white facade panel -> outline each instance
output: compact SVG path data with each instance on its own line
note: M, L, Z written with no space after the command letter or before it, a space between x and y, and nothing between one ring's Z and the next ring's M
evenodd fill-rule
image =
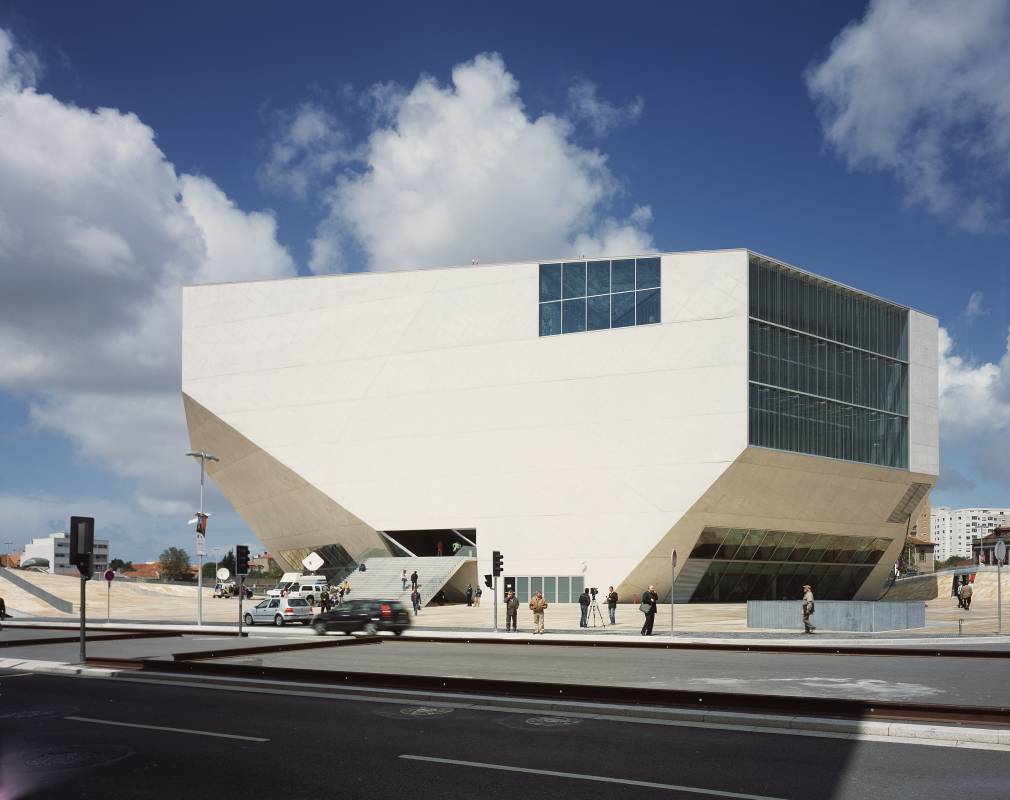
M909 358L909 467L911 471L935 476L939 474L938 323L936 318L911 309L908 324Z

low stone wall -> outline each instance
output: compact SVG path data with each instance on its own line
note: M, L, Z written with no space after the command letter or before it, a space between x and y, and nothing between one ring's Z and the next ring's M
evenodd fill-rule
M815 601L815 612L811 619L814 626L821 630L865 632L911 629L925 627L925 603L920 601L819 601ZM747 628L803 630L801 601L747 601Z

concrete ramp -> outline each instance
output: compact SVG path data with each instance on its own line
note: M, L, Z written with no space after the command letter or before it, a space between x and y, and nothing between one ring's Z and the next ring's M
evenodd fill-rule
M16 600L12 597L8 605L20 607L23 611L38 610L39 605L44 606L41 610L45 611L44 605L61 612L69 614L73 612L73 607L71 603L45 590L8 569L0 567L0 578L13 585L20 595ZM34 603L30 598L34 598Z
M423 606L426 605L444 589L448 600L458 602L465 598L464 594L467 583L472 583L477 589L476 558L469 556L453 556L449 557L378 557L366 559L366 572L356 571L347 576L351 589L350 599L371 598L397 599L410 606L410 584L404 592L401 578L403 570L410 576L416 569Z

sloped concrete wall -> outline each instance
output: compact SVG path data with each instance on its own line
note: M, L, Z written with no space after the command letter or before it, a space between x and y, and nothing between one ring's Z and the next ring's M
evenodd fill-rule
M823 630L867 632L920 628L925 626L925 603L920 601L816 601L814 614L811 620L815 627ZM747 605L747 627L795 630L802 630L802 601L749 601Z

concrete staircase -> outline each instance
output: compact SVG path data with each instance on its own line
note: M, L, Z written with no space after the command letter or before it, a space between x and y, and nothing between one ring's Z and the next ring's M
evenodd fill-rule
M401 578L404 568L409 577L415 569L418 574L422 606L426 605L469 564L475 564L476 559L470 556L449 556L445 557L378 557L366 559L366 572L354 571L346 577L351 587L350 599L363 598L377 598L399 600L410 607L410 584L403 591ZM473 572L474 589L476 572L474 567Z

